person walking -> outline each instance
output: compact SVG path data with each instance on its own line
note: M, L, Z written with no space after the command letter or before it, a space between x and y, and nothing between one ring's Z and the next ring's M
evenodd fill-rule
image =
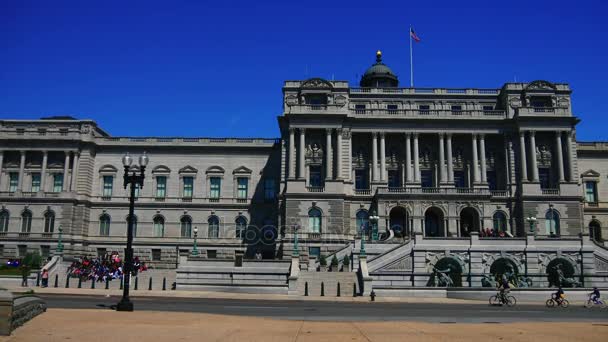
M30 273L30 268L26 265L22 263L20 267L22 277L22 281L21 286L23 287L27 287L28 285L28 277Z
M44 288L48 287L48 283L49 273L47 269L43 269L41 277L42 281L42 287Z

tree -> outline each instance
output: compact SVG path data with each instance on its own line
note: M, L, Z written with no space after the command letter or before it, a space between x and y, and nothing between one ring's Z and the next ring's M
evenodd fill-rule
M350 259L348 255L345 255L343 259L342 264L347 267L350 266Z
M22 264L26 265L28 268L33 269L40 269L41 267L42 262L42 258L38 252L34 252L32 253L27 253L24 258L22 262Z
M320 265L323 266L327 266L327 264L326 257L324 255L320 255L319 260Z
M334 268L338 266L339 265L339 261L336 255L334 253L333 259L332 257L331 264L332 268Z

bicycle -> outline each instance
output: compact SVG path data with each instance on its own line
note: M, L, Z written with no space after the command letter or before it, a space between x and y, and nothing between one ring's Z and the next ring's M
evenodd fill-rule
M606 303L601 298L593 299L592 298L592 294L590 294L588 299L584 306L587 308L598 306L601 308L605 308L606 307Z
M552 297L546 301L546 306L550 308L554 307L555 306L566 308L569 306L569 301L564 298L560 299L562 300L557 300L556 298Z
M500 292L495 295L491 296L489 299L489 304L492 305L500 305L505 304L509 307L516 305L516 299L514 296L508 295L505 293L500 293Z

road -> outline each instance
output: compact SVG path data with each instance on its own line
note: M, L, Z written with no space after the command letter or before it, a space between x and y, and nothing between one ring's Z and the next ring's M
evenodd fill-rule
M182 298L154 297L134 297L135 310L152 311L187 312L257 317L266 317L278 319L321 321L412 321L442 323L496 323L519 322L604 322L608 323L608 309L587 309L578 304L567 308L547 308L541 305L518 305L512 308L491 306L483 304L396 303L301 301L252 300L232 299ZM49 308L88 309L110 310L121 298L116 296L112 297L73 295L58 295L42 294Z

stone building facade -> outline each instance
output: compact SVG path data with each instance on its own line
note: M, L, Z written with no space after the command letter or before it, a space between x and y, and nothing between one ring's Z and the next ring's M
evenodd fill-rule
M492 235L508 238L522 238L529 234L558 240L589 232L598 243L608 234L608 184L608 145L604 143L576 143L576 125L579 120L572 112L570 86L543 81L508 83L497 89L398 88L398 78L383 62L379 52L375 63L366 71L358 88L345 81L329 81L317 78L300 81L286 81L283 88L284 111L278 118L281 135L278 139L250 138L215 138L113 137L92 121L58 117L36 120L0 120L0 254L2 258L19 257L32 250L53 256L61 227L66 256L93 255L122 249L125 243L128 200L122 181L124 170L120 159L126 151L135 157L145 151L150 157L143 188L137 191L135 253L159 267L175 267L179 255L187 255L192 247L194 226L198 228L198 243L206 258L232 258L241 254L246 257L281 258L293 254L294 227L298 229L302 255L328 255L353 242L362 230L374 241L411 241L416 236L433 239L466 239L493 230ZM530 217L537 218L533 228L529 226Z

